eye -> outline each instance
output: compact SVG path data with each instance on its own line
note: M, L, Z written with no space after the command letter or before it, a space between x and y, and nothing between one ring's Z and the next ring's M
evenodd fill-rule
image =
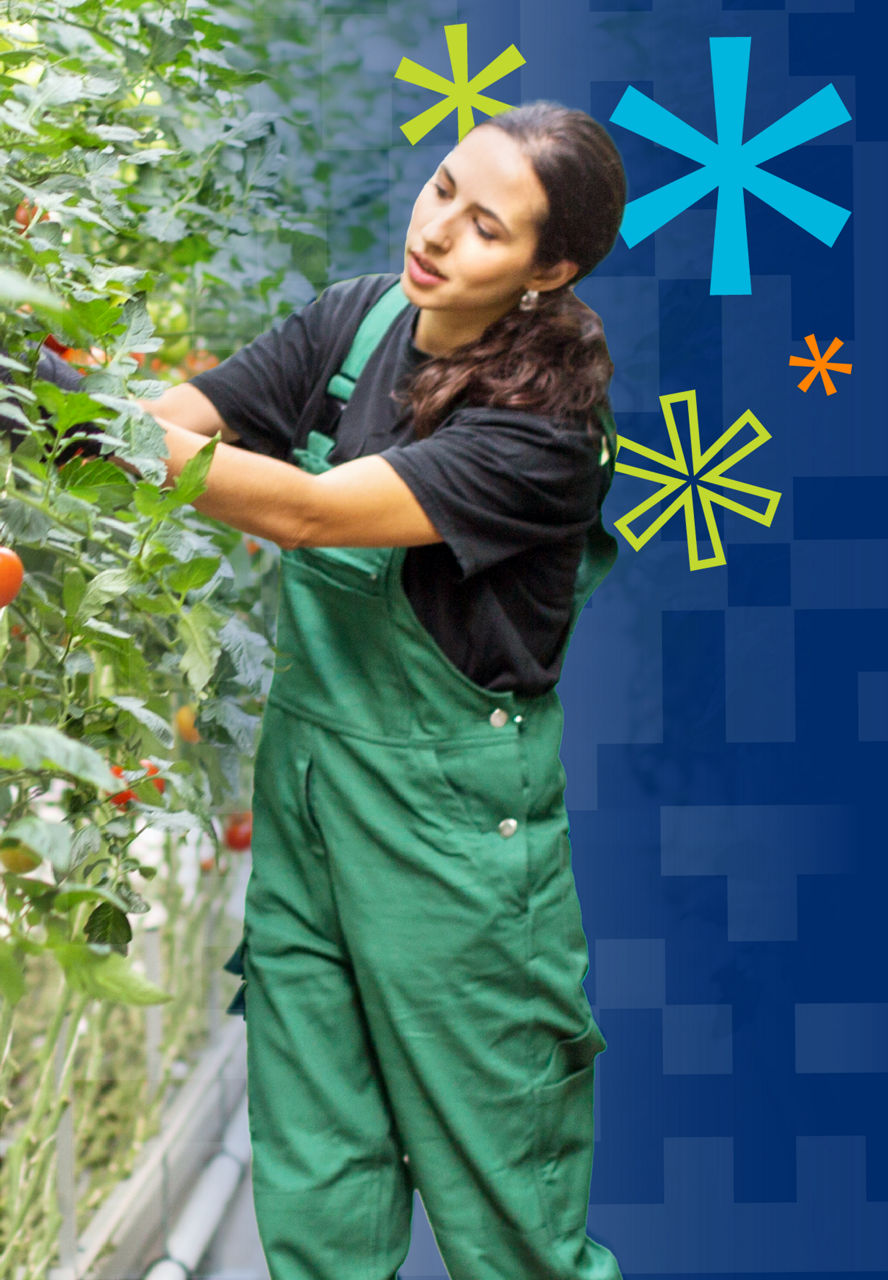
M497 238L495 233L490 231L485 228L476 220L475 224L479 235L486 240L493 240Z
M446 198L447 194L447 190L433 179L430 181L439 197Z

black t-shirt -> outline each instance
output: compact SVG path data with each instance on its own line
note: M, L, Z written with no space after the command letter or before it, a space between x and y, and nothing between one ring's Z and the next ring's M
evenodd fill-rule
M600 444L583 427L515 410L477 407L457 409L427 439L414 439L410 412L391 397L425 358L411 341L419 310L411 304L398 315L370 357L347 405L325 393L329 378L340 369L363 316L398 276L377 274L335 284L309 304L211 370L196 375L192 382L209 398L245 448L287 460L313 429L334 436L331 462L380 453L406 482L443 538L444 542L407 549L403 573L404 589L418 617L447 656L466 676L486 688L535 695L550 689L558 680L577 567L587 529L598 521L600 505L609 484L609 471L599 463Z

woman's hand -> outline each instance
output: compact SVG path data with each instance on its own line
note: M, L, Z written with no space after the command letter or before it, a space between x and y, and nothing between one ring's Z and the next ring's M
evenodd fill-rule
M307 546L406 546L423 545L443 541L408 485L382 457L373 455L338 465L319 475L308 474L290 463L232 447L222 441L217 445L207 480L207 491L193 503L198 510L248 534L269 539L285 549ZM188 430L155 414L165 430L168 450L168 476L171 480L206 443L206 435Z

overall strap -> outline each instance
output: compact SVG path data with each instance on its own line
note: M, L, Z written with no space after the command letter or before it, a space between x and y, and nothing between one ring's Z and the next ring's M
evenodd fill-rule
M398 279L373 305L364 317L356 333L351 346L339 371L331 377L326 387L327 394L347 402L368 359L397 315L409 304L409 300L404 293Z

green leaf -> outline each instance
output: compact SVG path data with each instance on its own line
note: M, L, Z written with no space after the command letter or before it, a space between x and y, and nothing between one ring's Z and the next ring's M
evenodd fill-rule
M177 629L180 639L185 645L185 651L179 664L194 692L199 693L205 688L215 669L221 649L219 637L222 621L221 616L208 605L202 602L197 602L181 615L177 623Z
M116 696L111 699L112 703L123 710L147 730L165 749L171 749L174 744L174 736L168 721L148 708L143 700L135 697L127 696Z
M87 340L87 335L75 322L63 300L50 290L34 282L26 276L8 268L0 268L0 309L15 312L25 304L29 305L35 313L51 327L60 323L79 340Z
M115 337L113 351L118 352L136 350L146 352L156 350L162 346L162 339L153 337L154 327L146 306L144 295L139 295L125 302L121 314L122 332Z
M226 622L221 631L219 636L223 649L231 657L239 681L250 691L258 691L263 689L272 653L271 648L264 636L247 626L242 619L233 614Z
M81 392L67 391L48 381L38 379L35 383L39 401L53 416L55 430L61 433L79 425L93 421L100 415L96 403L91 396Z
M59 477L67 490L92 503L102 501L103 506L114 505L131 499L133 487L128 477L113 463L105 459L93 459L71 458L59 471Z
M70 870L71 864L72 830L65 822L52 822L33 816L26 816L12 822L0 834L0 846L6 844L23 846L41 857L49 860L55 868L62 872Z
M132 929L124 911L106 901L99 904L90 915L84 925L84 933L90 942L105 944L125 956L127 944L132 940Z
M66 616L73 619L77 614L86 591L87 584L85 576L81 570L76 567L70 566L65 569L65 575L63 580L62 597Z
M255 751L260 722L259 717L248 713L231 700L221 699L211 706L205 704L202 710L202 718L217 724L227 732L239 750L251 757Z
M126 883L121 883L118 888L119 895L126 904L127 911L139 914L147 913L150 909L149 904ZM131 869L135 869L137 865L133 859Z
M25 986L23 970L17 948L6 940L0 940L0 995L12 1005L16 1004L25 993Z
M72 867L77 867L88 858L99 853L102 848L102 838L99 830L94 824L79 828L75 833L72 842Z
M95 663L92 657L82 649L74 649L64 658L64 666L65 674L69 676L89 675L95 671Z
M126 904L122 898L111 890L101 885L77 884L70 884L54 895L53 909L60 911L68 910L72 906L88 901L98 901L117 910L122 912L126 910ZM103 939L95 939L99 941L106 941Z
M171 590L180 594L200 588L210 581L219 568L221 558L215 557L199 557L178 566L168 575L167 584Z
M195 455L186 462L174 485L174 491L182 505L192 503L206 490L206 480L219 439L215 437L207 442Z
M114 789L117 785L107 763L98 752L50 727L28 725L0 730L0 768L65 774L101 789Z
M133 642L132 633L118 628L97 618L89 618L84 625L84 631L91 633L96 636L102 636L110 639L127 642Z
M74 990L96 998L132 1005L148 1005L169 1002L174 998L149 981L134 969L125 957L116 952L100 955L90 949L90 944L62 943L55 946L54 951L64 970L68 984Z
M160 517L166 512L173 509L176 504L169 501L169 496L155 485L140 480L135 487L133 497L133 502L136 509L140 514L148 518Z
M135 584L135 576L131 570L110 569L100 572L89 582L77 612L77 617L81 619L89 619L108 602L126 594Z

